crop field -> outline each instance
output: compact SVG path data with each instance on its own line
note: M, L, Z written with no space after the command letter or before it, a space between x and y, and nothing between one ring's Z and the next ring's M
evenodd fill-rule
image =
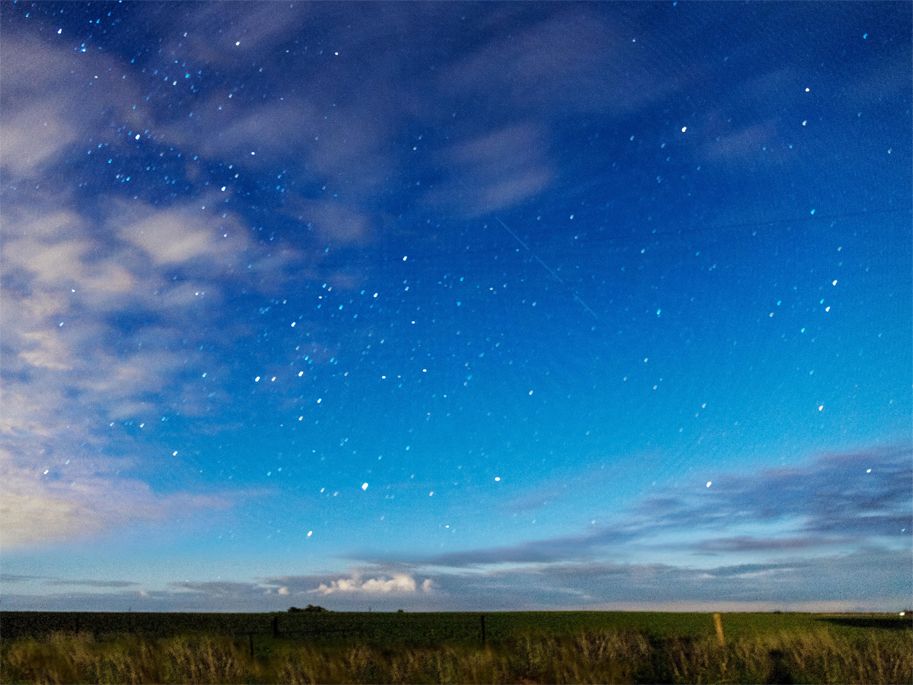
M0 683L295 682L471 682L475 683L676 682L763 682L904 683L913 681L913 622L895 615L849 615L749 613L722 614L722 641L710 614L693 613L539 612L488 613L354 613L190 614L3 612L0 616Z

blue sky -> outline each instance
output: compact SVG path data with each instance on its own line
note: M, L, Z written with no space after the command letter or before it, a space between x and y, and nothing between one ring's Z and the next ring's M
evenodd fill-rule
M2 606L27 609L268 610L316 602L335 609L742 608L894 609L913 593L911 426L911 10L905 4L160 4L18 3L2 5L2 422L0 429Z

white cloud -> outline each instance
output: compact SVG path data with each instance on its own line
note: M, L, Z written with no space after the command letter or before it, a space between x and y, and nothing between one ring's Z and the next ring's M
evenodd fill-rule
M18 462L8 450L0 450L0 546L5 550L94 535L113 526L135 522L165 520L177 514L184 516L193 511L219 509L230 506L231 500L223 495L196 495L185 493L157 494L143 481L117 475L103 462L75 464L63 480L59 469L45 469L35 461L27 465Z
M341 594L373 594L377 595L398 594L413 594L419 592L426 593L432 591L432 583L431 579L424 579L420 584L412 575L404 573L396 573L391 575L363 578L357 575L329 581L329 583L321 583L313 592L324 595Z
M211 27L224 19L226 8L219 4L200 3L188 7L179 14L180 29L163 21L159 28L163 35L176 37L162 51L182 59L190 57L195 61L200 61L216 66L232 65L242 61L249 61L254 54L267 53L279 43L297 35L303 23L314 10L308 3L241 3L231 6L232 29L214 37ZM172 13L162 13L167 20L173 20Z
M107 143L112 155L131 143L117 129L151 130L156 126L127 76L129 67L99 54L80 55L12 34L2 41L3 117L0 164L5 180L2 214L3 249L0 260L4 280L0 321L4 345L2 361L3 409L0 421L0 522L3 548L41 545L145 521L157 521L226 507L245 494L190 495L179 461L163 484L169 493L157 492L138 475L149 461L172 451L157 443L152 422L168 412L198 417L220 394L188 379L187 369L203 365L200 349L215 330L222 339L231 334L220 325L222 292L242 286L254 292L281 285L285 266L297 256L280 246L263 247L252 238L244 222L208 196L164 206L124 201L105 194L76 196L76 186L62 169L74 145L85 139ZM135 436L117 421L149 422L143 435ZM266 267L274 277L269 283L259 278Z
M530 124L517 124L495 130L464 141L446 151L442 157L440 166L450 174L450 181L429 193L425 198L430 204L450 206L467 216L476 216L508 208L530 198L543 191L551 184L554 174L546 155L547 145L545 132L541 127Z
M206 202L190 204L162 209L146 206L135 208L122 206L116 221L122 225L117 232L119 238L138 249L158 266L169 266L180 265L197 260L204 260L209 268L224 269L232 267L250 246L237 219L227 214L220 215L206 209Z
M3 124L0 128L0 167L6 175L5 182L34 177L43 171L71 146L78 142L87 131L113 131L115 127L104 126L112 120L130 125L138 123L144 116L143 102L129 79L122 78L125 70L117 61L98 53L74 59L71 53L13 32L7 32L0 46L0 71L3 83L0 104L3 114Z
M362 245L370 239L370 226L367 217L363 214L338 202L321 200L299 200L293 202L286 208L286 212L313 230L321 241L339 245Z

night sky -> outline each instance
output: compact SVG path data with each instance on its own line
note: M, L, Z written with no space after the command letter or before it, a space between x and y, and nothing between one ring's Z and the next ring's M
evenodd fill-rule
M913 439L911 435L911 5L907 3L546 4L22 3L2 4L2 193L2 408L0 466L3 609L272 610L313 603L339 610L593 608L899 609L913 596Z

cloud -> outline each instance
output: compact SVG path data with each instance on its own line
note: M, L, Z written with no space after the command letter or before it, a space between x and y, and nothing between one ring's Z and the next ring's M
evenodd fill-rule
M123 208L117 213L117 222L122 224L118 231L118 237L150 259L154 266L176 266L198 261L203 261L198 270L213 266L221 270L231 270L250 247L249 241L245 239L243 229L234 217L216 215L205 209L206 202L196 204L156 209L151 207Z
M112 465L102 463L94 469L84 465L76 467L45 472L40 466L24 465L5 449L0 449L0 519L2 530L0 545L5 550L90 537L111 528L137 522L164 521L198 512L225 509L231 505L237 494L155 493L145 481L111 473ZM62 480L60 471L67 473L67 478Z
M14 574L3 572L0 575L0 583L26 583L33 582L37 580L53 580L53 578L46 576L23 574Z
M3 351L4 413L0 428L3 481L0 485L4 546L30 545L100 532L108 526L143 520L160 520L179 511L191 512L228 507L227 493L215 496L154 492L145 482L124 472L138 447L124 431L106 434L102 427L121 420L150 421L170 408L193 415L215 401L186 376L187 365L202 366L201 354L185 343L205 335L205 322L216 322L221 291L235 283L250 282L256 272L240 268L240 263L256 263L259 254L231 214L203 212L197 203L158 210L147 206L112 212L107 221L91 223L62 192L52 198L34 195L10 201L4 206L4 250L0 260L4 274ZM175 269L185 269L184 280L174 280ZM130 317L135 323L125 328L116 322Z
M231 67L268 53L280 43L294 38L313 11L307 4L295 3L262 5L253 3L234 5L227 7L205 4L196 5L181 13L180 21L176 23L170 11L154 14L150 18L164 36L175 36L163 49L166 54L179 59L191 58L193 62L202 63L215 67ZM213 36L212 26L222 21L227 11L232 14L231 31L219 32L218 38Z
M712 552L740 552L777 551L801 549L808 549L825 546L845 544L848 540L844 538L833 539L807 536L799 537L768 538L752 536L732 536L734 537L715 538L702 541L697 545L699 549Z
M724 474L714 480L714 487L698 494L681 492L665 497L647 499L638 511L656 527L668 529L733 527L743 524L759 526L771 522L788 523L797 533L813 536L848 536L858 543L880 538L908 539L913 528L913 449L903 446L873 448L854 452L824 454L808 462L791 467L765 468L753 474Z
M851 550L870 544L908 544L913 530L913 449L901 447L879 447L847 453L825 454L790 468L765 468L753 473L720 474L710 490L700 482L689 488L672 488L643 500L627 512L617 516L609 525L590 528L578 534L538 539L505 546L459 550L431 556L382 557L362 552L352 556L381 563L405 562L444 568L486 567L515 564L556 563L565 560L588 561L611 552L621 553L636 544L640 549L681 550L704 554L773 554L827 548ZM721 532L742 531L737 535L720 536Z
M290 201L284 208L284 212L291 216L313 234L319 243L324 245L365 247L371 240L372 235L370 219L363 213L351 207L336 201L297 198Z
M259 84L254 90L207 89L195 97L191 111L163 108L153 130L158 139L205 158L245 170L274 173L281 186L336 188L332 201L315 209L315 236L359 245L366 226L379 226L393 181L419 200L415 206L442 209L469 218L513 207L546 191L557 179L550 145L563 120L584 113L623 118L661 101L700 74L696 65L682 64L672 77L666 62L683 59L655 43L652 51L632 49L629 34L642 23L629 11L609 15L589 8L556 5L545 15L517 6L479 14L443 5L366 7L357 17L318 5L275 9L242 6L231 6L231 31L212 37L213 9L201 6L179 22L157 13L152 22L174 37L162 51L177 60L250 76ZM420 65L404 53L376 49L396 33L411 36L410 50L432 54L432 64ZM314 47L312 60L281 60L294 39L296 51L311 36L334 35L333 46ZM468 20L479 35L470 54L451 50L445 37L464 31ZM308 85L289 91L276 76L275 70L256 67L275 62L278 54L285 79ZM462 116L467 110L487 112L480 128L477 118ZM428 24L440 27L433 35L423 30ZM287 201L289 213L296 213L294 200ZM437 128L441 136L417 132Z
M52 586L56 586L106 588L126 588L136 586L140 584L134 581L118 580L69 579L58 579L48 580L46 584Z
M444 553L420 558L413 561L431 566L454 567L482 566L510 563L539 563L592 557L595 550L609 546L622 544L636 537L633 531L610 528L601 528L594 531L575 535L559 536L512 545L499 547L467 550Z
M883 57L856 76L847 85L841 96L847 98L857 107L897 107L909 101L910 59L910 45L907 43L895 48L893 54Z
M0 165L7 185L28 178L34 178L62 159L63 154L89 134L108 140L114 139L113 131L118 124L139 125L147 110L132 81L125 78L125 69L115 60L102 55L87 56L83 59L73 59L73 54L20 32L7 30L0 48L3 84L0 103L4 115L0 135Z
M588 609L721 610L878 611L893 610L907 602L913 590L909 550L868 547L853 552L816 557L790 556L777 561L713 565L680 563L622 563L600 560L523 565L484 570L472 569L422 573L423 578L402 571L353 573L343 577L326 578L315 587L317 576L294 576L247 582L214 581L174 582L161 591L141 587L126 592L126 581L98 581L96 592L56 594L43 589L38 594L4 593L4 605L13 608L68 610L150 610L223 611L227 610L272 611L286 609L291 597L320 595L322 605L335 610L394 609L483 611L506 610ZM106 583L115 592L104 592Z
M712 161L728 161L761 160L768 147L772 147L777 137L776 122L768 121L747 125L733 130L729 130L716 136L703 146L703 155L705 159Z
M81 55L13 33L2 41L3 110L13 118L13 126L4 121L0 165L8 182L3 191L2 307L0 313L4 409L0 424L0 522L3 548L35 546L103 533L113 528L171 520L179 516L216 515L251 494L243 491L189 492L185 466L176 460L156 489L142 477L144 468L174 450L156 440L156 425L162 415L204 416L224 398L204 384L195 370L206 366L202 351L243 332L221 324L223 294L241 289L264 294L282 285L301 254L282 244L263 245L252 236L247 220L225 206L226 197L203 194L171 202L128 199L111 189L79 194L70 182L73 146L89 137L115 157L128 157L130 146L138 143L124 131L155 129L153 113L142 104L123 64L102 54ZM17 126L19 121L59 120L61 129L51 145L43 133ZM145 439L132 426L144 426Z
M202 594L215 598L221 598L226 597L235 598L246 595L260 595L264 594L264 588L258 584L249 582L215 581L178 581L170 583L169 587L176 591Z
M354 575L347 578L339 578L320 584L313 592L323 595L344 594L361 594L376 595L399 594L410 594L418 592L430 592L432 588L432 581L426 578L419 583L414 576L404 573L396 573L389 576L365 577Z
M620 602L689 602L709 604L727 602L762 603L772 608L804 601L842 601L889 607L913 588L913 582L905 571L911 559L907 551L871 548L851 553L818 558L790 558L775 562L711 566L697 566L669 564L616 564L601 562L551 565L525 569L509 569L488 574L505 588L507 604L512 600L529 602L529 597L537 597L535 587L547 589L543 594L553 603L566 602L568 595L575 596L579 606L596 606ZM475 587L484 587L486 579L472 578ZM869 578L866 587L858 587L860 577ZM452 589L459 579L453 579L447 587Z
M568 116L582 112L597 112L624 115L635 112L669 95L685 84L686 77L670 75L669 62L682 62L681 54L675 55L659 46L648 55L632 48L630 36L637 24L627 9L615 13L609 18L589 7L560 7L543 19L531 21L508 9L488 18L484 39L478 49L445 69L440 76L440 87L445 92L469 93L482 100L481 106L496 112L505 110L542 111ZM675 74L695 74L696 68L680 63Z
M533 197L548 187L554 175L546 156L548 147L543 130L538 126L528 123L513 125L463 140L444 152L440 166L448 171L446 181L427 194L426 202L447 207L470 217L505 209Z

